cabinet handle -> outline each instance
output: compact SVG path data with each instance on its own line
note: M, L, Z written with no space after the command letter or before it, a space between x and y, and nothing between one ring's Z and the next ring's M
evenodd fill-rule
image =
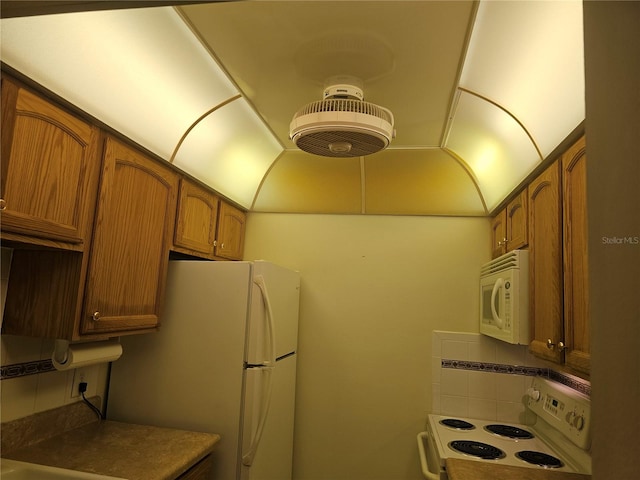
M561 351L565 350L568 347L563 343L565 342L560 341L558 344L558 350Z
M498 241L498 246L506 245L508 241L506 237L502 239L503 240Z
M555 342L554 344L550 338L547 341L547 347L549 350L553 350L555 347Z
M0 199L0 211L4 211L6 208L6 203L5 199Z
M224 241L222 244L221 242L220 248L222 249L226 248L225 247Z
M101 315L100 312L96 311L91 315L92 320L97 321L99 321L101 319Z

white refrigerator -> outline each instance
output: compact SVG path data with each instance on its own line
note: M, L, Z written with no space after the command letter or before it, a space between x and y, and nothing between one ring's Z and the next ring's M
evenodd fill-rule
M112 366L108 391L107 418L113 420L221 434L221 439L214 451L214 478L220 480L286 480L292 477L292 466L300 277L298 273L267 262L218 262L177 260L170 262L164 310L159 331L155 333L122 337L123 354Z

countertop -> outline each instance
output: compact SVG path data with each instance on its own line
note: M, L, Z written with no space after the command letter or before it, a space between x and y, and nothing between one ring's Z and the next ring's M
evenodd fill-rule
M220 435L103 420L99 420L95 415L90 421L80 420L81 425L74 424L77 414L70 425L68 414L52 411L33 419L28 418L3 425L2 457L15 460L124 478L130 480L173 480L210 453L220 439ZM87 406L73 406L85 415L84 408L92 414ZM71 428L55 428L67 423Z
M472 460L450 459L446 459L446 467L449 480L560 480L588 480L592 476L580 474L561 472L548 469L536 469L514 466L497 465Z

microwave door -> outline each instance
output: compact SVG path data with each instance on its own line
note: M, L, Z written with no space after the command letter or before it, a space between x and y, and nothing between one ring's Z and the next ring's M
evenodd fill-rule
M489 282L483 282L482 289L482 297L481 301L482 309L482 321L484 325L495 327L499 329L503 329L504 323L503 319L504 313L504 309L503 294L502 290L504 286L504 281L502 278L493 276Z
M504 288L504 279L500 277L501 278L497 278L494 284L491 295L491 303L490 301L492 317L497 328L502 330L504 326L504 319L502 318L504 310L504 292L500 291Z

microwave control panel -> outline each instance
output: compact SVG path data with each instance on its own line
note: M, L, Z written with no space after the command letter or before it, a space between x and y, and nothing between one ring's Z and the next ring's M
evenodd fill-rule
M505 293L504 294L505 308L503 313L504 317L504 330L510 331L511 327L511 284L508 280L504 284Z

